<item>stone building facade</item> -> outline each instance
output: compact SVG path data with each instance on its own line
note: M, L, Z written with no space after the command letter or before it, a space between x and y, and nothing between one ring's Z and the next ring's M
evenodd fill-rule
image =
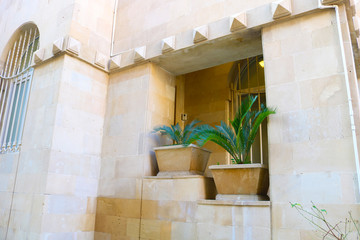
M360 71L360 3L356 0L196 0L146 0L35 0L31 1L3 0L0 4L0 62L1 93L0 103L4 105L4 112L1 116L0 195L0 239L53 240L82 239L86 240L153 239L313 239L317 233L288 203L299 202L307 206L311 201L328 210L329 220L344 219L351 210L355 218L360 219L359 153L360 143L359 75ZM230 202L214 200L215 188L209 170L203 176L165 178L156 178L157 166L153 148L165 140L151 133L154 126L182 122L181 113L186 113L189 119L199 119L206 123L217 124L231 115L231 73L237 64L254 57L263 60L263 72L265 83L261 93L266 95L266 104L277 108L277 113L268 119L265 146L270 175L269 201ZM209 143L208 148L213 151L209 164L226 163L227 156L221 149Z

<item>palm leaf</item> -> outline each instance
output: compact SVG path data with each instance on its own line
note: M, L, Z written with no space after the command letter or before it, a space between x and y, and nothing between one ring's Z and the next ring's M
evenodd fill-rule
M193 132L195 128L195 125L199 123L201 121L195 120L189 124L184 127L183 131L178 122L176 125L166 126L166 125L154 128L153 132L159 132L164 135L165 135L171 139L174 143L175 144L179 144L188 145L195 141L197 141Z
M274 114L275 110L266 108L262 104L260 110L252 110L252 107L258 97L249 95L249 97L243 100L235 116L234 120L230 121L231 126L221 122L221 126L216 126L216 129L208 125L202 125L196 128L194 137L200 146L203 146L206 142L211 141L217 144L226 150L233 158L236 163L248 163L249 161L251 147L255 140L256 135L261 124L270 114Z
M195 129L195 125L201 122L202 121L197 120L193 120L190 124L188 124L184 127L183 136L183 143L186 144L190 144L193 142L191 142L194 136L193 130Z

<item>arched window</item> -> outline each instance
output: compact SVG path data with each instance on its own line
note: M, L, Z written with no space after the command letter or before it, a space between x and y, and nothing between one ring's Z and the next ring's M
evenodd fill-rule
M249 58L235 62L229 76L229 80L231 92L230 118L233 118L237 110L241 103L241 101L250 95L257 96L257 100L253 107L253 108L260 109L261 104L266 105L265 84L263 56L257 56L255 57ZM254 143L252 146L251 155L251 162L256 163L261 163L268 164L268 152L267 129L266 120L261 125L258 134Z
M25 118L31 83L33 72L33 68L31 68L31 64L33 53L39 48L39 32L36 26L31 24L23 27L20 31L18 37L14 42L8 53L3 69L0 69L0 152L2 153L19 151Z

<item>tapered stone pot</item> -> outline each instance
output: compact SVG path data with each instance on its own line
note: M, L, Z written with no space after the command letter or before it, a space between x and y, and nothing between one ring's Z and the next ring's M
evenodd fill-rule
M213 175L218 194L216 198L220 200L267 200L267 193L269 186L269 174L267 166L262 164L234 164L232 165L213 165L209 167Z
M197 146L193 144L186 146L181 145L177 145L158 147L154 148L159 169L157 176L165 176L188 175L203 175L210 155L211 151Z

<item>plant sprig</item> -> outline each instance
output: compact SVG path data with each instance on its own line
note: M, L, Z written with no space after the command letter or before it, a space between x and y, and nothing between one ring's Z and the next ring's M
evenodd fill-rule
M197 124L201 122L198 120L193 120L192 122L186 125L185 125L184 129L181 128L179 124L167 126L165 125L158 127L154 128L154 133L159 132L163 135L165 135L171 139L174 143L176 145L188 145L196 141L196 139L194 129L195 129Z

